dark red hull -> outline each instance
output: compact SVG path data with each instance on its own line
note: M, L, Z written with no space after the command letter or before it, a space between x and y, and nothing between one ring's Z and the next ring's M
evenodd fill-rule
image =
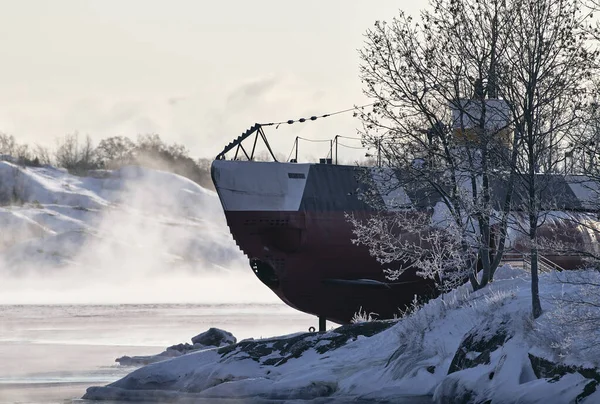
M428 296L434 293L433 283L416 276L414 271L407 271L398 281L391 284L384 278L383 267L371 256L366 248L352 244L352 228L342 212L309 212L225 211L228 225L238 245L250 259L257 259L271 267L276 278L263 280L284 302L301 311L325 317L329 320L340 323L348 323L357 312L376 313L379 318L392 318L410 303L415 295ZM353 284L342 280L366 280L378 281L382 284ZM366 212L353 212L363 216Z
M408 269L394 282L385 279L383 271L386 267L375 260L366 247L353 244L352 224L346 219L346 214L351 214L362 221L375 213L373 207L363 201L361 195L380 198L378 206L389 206L387 210L378 211L393 214L393 209L388 205L390 198L418 209L431 209L438 203L433 194L418 190L406 193L402 188L384 192L379 188L386 185L377 172L369 174L375 182L363 182L366 168L330 165L251 162L216 160L212 167L212 176L232 234L238 245L247 256L256 275L285 302L296 309L340 323L349 323L357 312L374 313L379 318L392 318L409 305L416 296L421 299L436 295L433 281L416 276L414 269ZM573 223L559 218L547 221L539 231L539 235L557 239L570 238L584 243L590 238ZM561 195L562 208L572 211L585 211L587 201L576 193L577 188L558 177L551 194ZM566 269L575 268L582 264L581 257L557 255L550 251L542 251L547 258ZM511 247L526 251L526 246L516 236ZM390 170L386 181L393 186L398 174ZM496 199L502 200L502 187L500 183ZM418 235L404 234L404 239Z

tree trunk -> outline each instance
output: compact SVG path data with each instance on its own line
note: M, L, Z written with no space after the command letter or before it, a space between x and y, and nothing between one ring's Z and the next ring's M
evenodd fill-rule
M542 310L541 305L539 294L539 288L538 265L538 255L537 246L533 245L531 249L531 285L532 307L532 315L535 320L542 314Z
M535 320L542 314L542 310L539 295L538 257L537 234L538 215L534 200L534 184L535 178L532 172L530 179L530 190L529 221L530 231L529 229L530 243L531 286L532 308L532 316Z

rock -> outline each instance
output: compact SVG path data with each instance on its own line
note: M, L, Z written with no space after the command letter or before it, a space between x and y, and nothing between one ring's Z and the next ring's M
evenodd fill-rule
M124 356L114 360L123 366L142 366L180 356L192 352L200 350L225 347L235 344L237 340L231 333L217 328L210 328L209 330L192 338L193 345L188 343L180 343L166 348L166 350L156 355L140 356Z
M590 379L590 388L593 387L595 392L595 388L600 382L600 370L595 368L587 368L555 363L543 358L533 355L529 352L528 356L533 370L538 379L549 379L550 382L559 380L563 376L570 373L578 373L587 379Z
M232 334L226 331L216 328L211 327L208 331L199 334L191 339L191 340L195 347L198 344L205 347L220 347L234 344L238 341Z
M600 383L600 370L595 368L587 368L555 363L543 358L530 354L528 355L533 371L538 379L548 379L549 384L559 381L564 375L578 373L587 379L588 381L583 390L576 398L576 402L579 402L585 398L596 392L597 388Z
M474 404L483 402L478 400L475 392L465 386L465 385L460 378L450 377L446 377L437 387L433 398L433 402L438 403Z
M347 325L325 333L310 332L257 340L247 339L238 343L210 350L204 350L172 359L168 364L155 364L135 370L129 375L105 387L88 389L84 397L88 399L151 402L179 402L234 402L238 403L299 402L341 403L346 402L376 402L371 400L340 399L334 396L339 393L340 387L331 375L317 371L314 375L296 374L297 368L291 364L296 361L298 366L306 366L306 360L311 361L318 357L325 360L336 350L387 330L394 325L396 321L377 321L373 322ZM170 352L189 349L189 344L174 345ZM351 374L362 371L358 368L351 370ZM291 367L278 368L286 363Z
M501 368L503 360L499 360L497 354L495 360L492 364L492 353L499 350L513 337L514 333L510 318L506 317L500 320L495 318L489 318L484 324L473 327L463 338L450 364L447 375L437 386L434 393L433 401L437 403L454 403L467 404L486 403L490 402L487 397L491 381L494 377L495 370ZM474 380L471 369L483 364L480 375ZM471 376L465 378L466 373Z
M497 325L492 318L488 323L481 326L474 327L464 338L458 348L453 358L448 371L448 375L461 370L472 368L478 365L490 363L490 354L501 346L513 336L508 334L508 329L509 319L504 319Z
M221 348L217 352L224 358L251 359L265 366L272 366L277 367L286 363L290 360L299 358L307 351L314 348L317 354L323 355L344 346L349 342L354 341L359 337L370 337L387 329L394 325L395 321L373 321L342 326L332 331L325 333L303 333L290 336L256 340L249 339L236 344Z
M115 361L116 362L123 366L133 366L133 362L132 357L126 355L119 358L116 358Z
M188 343L179 343L181 344L173 345L171 346L166 349L167 351L172 350L177 351L182 353L186 353L190 351L199 349L201 348L195 347L196 346Z
M577 403L597 393L600 382L600 374L597 369L580 367L552 362L546 359L535 356L530 353L523 335L517 332L509 317L502 317L498 319L491 318L470 330L462 340L450 364L447 376L439 383L434 392L433 401L437 403L449 403L472 404L517 402L522 403L564 402ZM518 400L512 401L516 396Z
M161 353L156 355L140 356L125 356L115 359L115 362L117 362L122 366L143 366L154 363L173 358L183 354L179 352L174 350L167 350Z

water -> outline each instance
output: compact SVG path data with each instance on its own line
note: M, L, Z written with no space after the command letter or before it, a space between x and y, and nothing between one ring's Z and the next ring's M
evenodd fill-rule
M133 369L119 366L114 359L124 355L149 355L159 353L167 346L189 341L192 337L212 327L222 328L233 333L238 339L267 337L305 331L311 326L317 326L316 318L294 310L282 304L173 304L105 305L0 305L0 403L70 403L84 394L86 388L92 385L103 385L123 377Z

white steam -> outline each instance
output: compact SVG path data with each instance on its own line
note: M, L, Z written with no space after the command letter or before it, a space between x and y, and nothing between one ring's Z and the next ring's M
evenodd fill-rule
M182 177L173 174L136 167L127 167L113 172L99 171L87 177L78 177L54 168L23 168L5 161L0 161L0 243L0 304L49 303L141 303L277 302L275 296L255 278L229 232L217 195Z

